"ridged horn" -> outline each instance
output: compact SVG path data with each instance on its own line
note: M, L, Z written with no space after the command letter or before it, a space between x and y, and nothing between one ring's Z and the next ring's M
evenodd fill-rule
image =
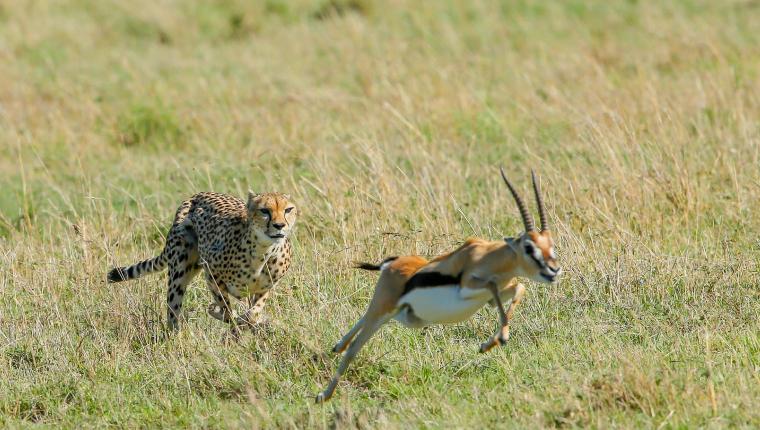
M524 202L519 195L511 183L507 178L504 171L503 167L500 168L501 175L505 183L509 189L512 195L515 200L517 205L525 227L526 232L535 230L535 226L534 221Z
M546 216L544 203L541 195L539 182L535 173L533 169L531 169L532 181L540 219L541 231L545 231L549 229L548 225L548 221Z

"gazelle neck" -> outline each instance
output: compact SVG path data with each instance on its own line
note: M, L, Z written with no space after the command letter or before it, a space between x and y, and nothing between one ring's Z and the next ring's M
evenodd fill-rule
M506 284L514 278L523 275L522 265L519 256L520 249L518 244L519 238L505 238L499 246L493 251L489 257L488 264L492 273L496 275Z

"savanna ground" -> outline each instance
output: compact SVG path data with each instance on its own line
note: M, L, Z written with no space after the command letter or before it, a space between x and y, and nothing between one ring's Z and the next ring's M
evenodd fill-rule
M760 307L758 261L760 253L760 4L756 1L440 1L102 1L1 2L0 7L0 425L196 427L608 427L755 427L760 425ZM497 315L488 307L469 323L418 332L391 323L363 350L330 404L316 406L312 400L334 370L338 357L324 354L366 307L376 277L350 268L351 262L404 253L435 255L474 235L495 238L521 232L517 211L496 172L502 162L517 185L527 194L531 165L540 172L565 276L554 286L532 284L514 321L509 345L482 356L477 345L493 332ZM177 337L161 341L166 278L157 275L126 284L106 285L106 269L157 254L178 202L200 189L244 195L247 189L289 191L302 211L295 236L296 263L269 303L270 331L229 346L220 341L227 328L204 313L210 297L198 278L185 304L189 321Z

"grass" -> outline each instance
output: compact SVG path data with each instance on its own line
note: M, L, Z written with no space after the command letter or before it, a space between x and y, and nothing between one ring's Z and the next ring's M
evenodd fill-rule
M0 426L99 427L301 428L646 427L760 427L760 275L759 271L760 189L760 50L760 9L755 1L542 1L462 2L296 1L130 2L64 0L53 2L7 2L0 6L0 246ZM321 407L311 403L337 365L337 357L324 354L366 307L376 277L349 269L352 262L408 252L435 256L473 235L495 238L520 232L518 214L496 171L502 162L526 193L530 166L539 170L565 275L556 286L531 285L513 323L510 344L484 356L476 348L493 330L496 314L486 309L470 322L420 333L389 324L360 355L331 403ZM197 279L186 302L189 322L177 337L161 342L165 280L161 275L114 287L105 283L106 269L157 254L178 202L200 189L244 195L247 189L291 192L301 211L295 238L297 262L266 309L274 322L269 332L232 346L221 343L224 327L204 314L209 295Z

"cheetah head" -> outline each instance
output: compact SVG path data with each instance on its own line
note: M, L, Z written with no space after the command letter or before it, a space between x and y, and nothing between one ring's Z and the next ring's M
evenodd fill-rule
M248 217L252 231L258 242L271 243L283 241L290 233L297 217L297 210L294 205L290 200L290 196L279 193L267 193L257 194L249 191L247 206Z

